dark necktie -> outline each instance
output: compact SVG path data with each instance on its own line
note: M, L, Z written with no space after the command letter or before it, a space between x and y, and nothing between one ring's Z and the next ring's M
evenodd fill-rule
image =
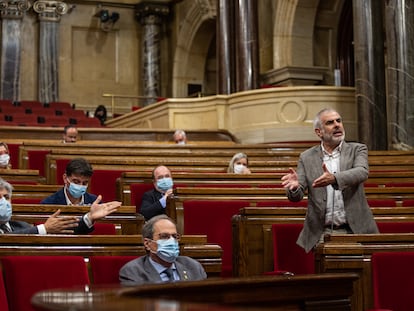
M173 270L172 268L168 268L165 270L164 271L168 277L170 282L173 282L174 280Z
M3 232L4 233L10 233L11 231L9 227L5 224L1 224L0 227L0 228Z

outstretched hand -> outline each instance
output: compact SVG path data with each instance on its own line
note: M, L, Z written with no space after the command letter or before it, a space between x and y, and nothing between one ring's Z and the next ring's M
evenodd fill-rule
M293 168L289 168L289 172L281 178L283 187L289 190L296 190L299 186L298 177L296 172Z
M324 187L335 183L336 181L335 176L329 172L329 171L325 163L322 164L323 173L321 176L314 180L312 187L316 188L320 187Z
M117 201L113 201L105 203L100 203L102 199L102 195L99 195L96 200L95 200L91 206L89 213L89 217L92 222L100 219L114 212L121 206L121 202Z
M71 234L75 231L72 229L78 226L79 219L77 217L73 216L59 216L61 211L59 208L57 211L48 218L44 224L47 233L54 234Z

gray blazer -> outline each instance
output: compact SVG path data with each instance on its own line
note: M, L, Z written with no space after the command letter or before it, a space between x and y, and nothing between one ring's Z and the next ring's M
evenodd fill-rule
M120 269L119 278L121 285L127 286L131 286L144 284L161 283L162 281L160 275L150 262L148 254L137 258L127 263ZM206 279L207 277L206 273L203 267L198 261L186 256L179 256L175 263L181 281L193 281Z
M366 145L358 143L349 143L343 142L341 151L340 162L340 172L335 174L338 189L342 191L346 216L349 225L352 231L357 234L374 233L378 233L378 228L366 199L364 189L364 182L368 177L369 170L368 163L368 153ZM300 156L297 168L298 179L300 186L297 192L290 191L286 192L290 201L301 201L307 189L308 195L308 206L304 226L296 243L308 252L316 245L324 230L327 195L326 187L312 188L312 182L323 174L322 163L323 165L323 156L321 146L317 145L303 152Z

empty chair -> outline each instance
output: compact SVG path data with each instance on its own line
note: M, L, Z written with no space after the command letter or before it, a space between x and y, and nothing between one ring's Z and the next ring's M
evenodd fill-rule
M405 311L414 310L414 301L413 297L414 289L414 252L381 252L377 253L373 253L371 258L372 272L373 299L374 303L374 308L378 310L389 309L395 311Z
M294 274L311 274L315 272L314 256L313 252L306 253L305 250L295 243L303 227L303 223L293 224L292 223L286 224L279 223L272 226L274 261L274 269L273 273L277 274L286 272L290 272Z
M89 281L88 271L83 257L79 256L6 256L1 259L3 270L4 279L9 307L10 310L26 311L30 311L34 310L31 305L31 297L38 291L56 288L64 288L88 285Z
M184 216L184 234L198 234L207 235L207 241L221 246L223 251L222 260L222 271L221 276L226 277L232 277L232 216L238 214L240 209L249 205L247 201L239 200L186 200L183 202Z
M119 271L122 266L128 262L137 258L137 256L91 256L89 259L90 267L94 284L119 284Z

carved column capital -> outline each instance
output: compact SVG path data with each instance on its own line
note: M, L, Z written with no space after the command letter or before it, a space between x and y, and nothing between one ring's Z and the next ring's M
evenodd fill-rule
M170 11L169 6L162 4L150 2L141 2L136 7L136 17L139 22L144 25L151 24L159 24L162 22L162 18L169 15Z
M39 14L39 20L44 21L46 21L59 22L62 15L66 14L69 10L69 6L65 3L60 1L55 1L39 0L34 2L33 7L34 11Z
M0 8L1 16L2 18L15 19L19 19L23 18L24 13L30 9L31 5L30 1L26 0L12 1L14 0L0 0Z

